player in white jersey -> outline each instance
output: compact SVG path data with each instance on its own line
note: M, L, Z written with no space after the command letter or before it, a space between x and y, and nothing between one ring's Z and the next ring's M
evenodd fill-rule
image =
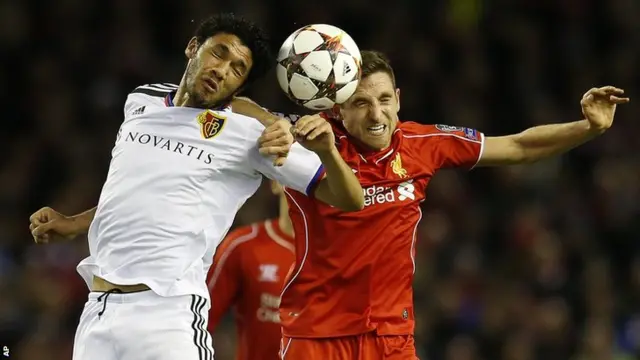
M76 333L73 360L176 360L213 359L213 352L210 336L206 329L210 301L205 280L215 249L226 234L239 208L258 189L263 175L345 210L359 210L363 205L362 189L350 169L339 156L329 124L317 116L300 119L292 131L299 143L292 145L288 127L281 123L268 131L255 119L233 113L228 104L237 92L267 71L272 64L265 37L254 25L230 15L214 16L203 23L187 46L185 53L189 61L179 86L166 83L140 86L128 95L124 108L124 120L117 135L108 175L96 208L72 217L64 216L47 207L32 215L30 228L37 242L47 242L62 238L71 238L88 230L90 256L78 264L78 271L91 290ZM262 155L286 155L287 159L283 166L274 166L273 159Z

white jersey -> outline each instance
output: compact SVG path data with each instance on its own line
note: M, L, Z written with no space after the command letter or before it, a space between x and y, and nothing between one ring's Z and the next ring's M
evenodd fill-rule
M234 113L228 108L216 111L185 107L173 107L170 94L177 86L169 84L142 85L127 96L124 112L124 121L118 133L107 178L101 193L96 213L88 234L90 256L78 264L78 271L90 287L94 275L118 285L145 284L161 296L198 295L209 298L205 280L216 248L228 231L238 210L257 190L264 175L298 191L308 192L322 175L322 166L318 157L298 144L293 144L284 167L273 167L272 159L259 155L257 141L264 128L257 120Z

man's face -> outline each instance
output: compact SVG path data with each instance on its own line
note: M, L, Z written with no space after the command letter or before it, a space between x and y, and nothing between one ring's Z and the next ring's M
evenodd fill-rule
M217 107L226 101L230 100L232 96L238 92L247 79L253 63L251 50L235 35L224 33L220 33L209 38L202 44L198 44L195 38L191 39L185 52L189 60L186 71L186 89L189 96L189 100L193 106L205 108Z
M396 128L398 120L399 102L399 89L395 88L391 77L385 72L377 72L363 78L360 82L356 91L340 108L340 113L345 129L365 146L373 150L382 150L390 145L392 135Z

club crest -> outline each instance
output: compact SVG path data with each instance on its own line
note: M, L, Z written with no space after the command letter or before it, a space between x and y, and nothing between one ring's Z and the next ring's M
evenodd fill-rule
M196 117L200 126L201 135L206 139L210 139L214 137L219 134L222 130L226 121L226 117L220 115L210 110L206 110L200 114Z
M397 153L395 158L391 161L391 165L393 173L397 175L401 178L407 178L408 176L407 170L403 168L402 161L400 154L401 153Z

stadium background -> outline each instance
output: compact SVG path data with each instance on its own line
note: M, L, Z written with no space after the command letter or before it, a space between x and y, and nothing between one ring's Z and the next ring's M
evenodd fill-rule
M110 150L122 117L122 105L127 92L143 82L178 82L184 66L183 50L197 21L212 11L232 10L260 22L272 32L276 48L290 32L307 23L330 23L346 29L362 47L385 51L392 59L402 91L402 119L476 127L492 135L512 133L532 125L580 119L579 98L591 86L613 84L625 88L632 99L639 91L640 2L633 0L530 0L350 1L234 0L231 5L209 0L103 1L70 0L46 1L7 0L0 2L0 45L3 51L0 73L0 97L9 100L2 116L0 190L0 346L10 346L11 358L25 360L70 359L74 331L87 291L73 268L86 252L84 238L70 244L33 247L28 231L28 214L47 204L65 213L75 213L95 205L109 164ZM530 166L478 170L471 173L443 172L432 181L419 234L415 297L418 321L416 334L422 359L470 360L491 359L517 360L620 359L640 356L640 254L638 250L640 187L638 106L633 102L620 110L615 125L605 136L561 158ZM275 215L275 204L265 187L237 216L236 226ZM293 110L278 88L273 74L250 94L265 105L278 110ZM216 339L218 360L232 359L233 335L230 324Z

